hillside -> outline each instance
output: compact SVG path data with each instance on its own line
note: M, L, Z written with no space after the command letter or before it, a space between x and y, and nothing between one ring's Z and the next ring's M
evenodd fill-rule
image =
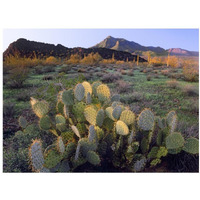
M185 56L199 56L199 52L193 51L189 51L184 49L178 48L171 48L167 50L170 54L170 55Z
M27 40L22 38L10 44L9 46L3 54L3 56L4 60L6 56L12 55L16 55L16 54L21 57L32 57L37 56L35 57L43 58L51 56L63 58L68 58L73 54L78 54L83 57L88 54L93 52L94 53L99 53L103 59L111 59L114 53L115 60L122 60L126 61L126 59L131 60L135 59L136 60L137 55L132 55L131 53L122 51L117 51L113 49L101 48L83 48L79 47L75 48L68 48L60 44L57 45L38 42L32 41ZM139 60L141 62L146 62L146 60L140 57Z

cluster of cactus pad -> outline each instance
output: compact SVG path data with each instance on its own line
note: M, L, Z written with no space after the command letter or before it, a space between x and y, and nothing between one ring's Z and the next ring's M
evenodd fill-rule
M85 81L76 85L74 89L70 89L59 92L57 96L57 103L56 108L57 114L53 117L49 114L50 108L48 102L31 98L31 104L33 112L39 117L39 127L48 134L54 134L55 138L55 142L43 150L42 141L38 140L34 140L30 146L29 151L30 165L33 171L40 172L64 172L73 171L78 167L88 162L93 165L100 166L102 160L107 160L113 164L116 168L126 168L131 171L135 172L144 170L147 167L153 167L160 163L162 158L170 154L176 154L183 150L184 151L191 154L198 154L199 150L199 141L195 138L184 139L181 133L175 132L177 123L177 114L173 111L169 112L165 118L158 117L149 109L144 109L138 116L121 103L118 95L111 96L108 86L99 82L95 82L91 85L90 83ZM19 123L23 130L27 124L26 118L20 117Z

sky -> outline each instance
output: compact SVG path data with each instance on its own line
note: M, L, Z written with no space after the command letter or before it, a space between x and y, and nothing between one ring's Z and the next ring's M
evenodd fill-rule
M159 46L165 49L174 48L180 48L192 51L199 51L199 29L4 29L3 34L3 51L6 50L10 43L15 41L20 38L24 38L29 40L34 41L49 43L57 45L57 44L61 44L64 46L72 48L73 47L82 47L87 48L95 45L103 40L108 36L116 37L121 38L138 43L144 46L152 46L156 47Z

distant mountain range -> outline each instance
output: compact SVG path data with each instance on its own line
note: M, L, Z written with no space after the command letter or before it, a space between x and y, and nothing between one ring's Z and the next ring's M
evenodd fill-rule
M199 52L194 51L190 51L179 48L172 48L165 50L164 48L158 47L147 46L143 46L137 43L120 38L116 38L109 36L101 42L90 48L84 48L80 47L72 48L68 48L60 44L56 45L39 42L31 41L22 38L10 44L8 48L3 53L4 60L6 56L19 54L17 56L24 57L34 57L34 56L43 58L44 57L53 56L63 58L68 58L73 54L78 54L82 57L91 53L99 53L103 59L111 59L114 53L115 60L121 60L125 61L127 60L132 60L137 59L137 55L134 54L144 55L148 51L156 55L166 55L170 52L170 55L183 56L199 56ZM146 62L145 58L139 57L139 62Z
M170 55L189 56L198 56L199 54L199 52L184 50L180 48L173 48L166 50L164 48L158 47L147 46L143 46L135 42L126 40L122 38L116 38L109 36L108 37L104 39L104 40L92 47L93 48L106 48L121 51L125 51L130 53L143 52L150 51L156 54L157 55L167 55L169 51Z
M51 56L62 58L68 58L73 54L78 54L83 58L84 56L89 54L93 52L94 53L99 53L102 58L105 59L111 59L114 53L114 58L117 60L121 60L126 61L128 57L128 60L132 60L137 59L137 56L132 54L128 52L120 51L115 50L106 48L83 48L79 47L75 48L68 48L60 44L57 45L44 43L40 42L31 41L22 38L10 44L8 48L4 51L3 56L4 60L6 56L12 55L16 55L16 54L20 57L34 57L34 56L38 57L43 58ZM139 56L139 61L142 62L146 62L146 60L140 57Z

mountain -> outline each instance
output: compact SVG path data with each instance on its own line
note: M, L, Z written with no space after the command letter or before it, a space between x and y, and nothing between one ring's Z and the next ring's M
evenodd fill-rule
M157 55L167 55L169 51L170 53L170 55L185 56L199 56L199 52L194 51L190 51L179 48L173 48L166 50L163 48L159 47L147 46L143 46L135 42L126 40L122 38L116 38L109 36L106 38L101 42L92 47L95 48L105 48L112 49L120 51L124 51L134 54L132 53L138 54L142 54L142 52L150 51L156 54Z
M179 55L184 56L199 56L199 52L193 51L189 51L184 49L178 48L171 48L167 50L170 54L171 55L176 55L179 56L177 55L181 56Z
M105 48L112 49L120 51L125 51L130 53L134 53L136 51L150 51L154 52L158 54L165 54L167 53L166 50L160 47L154 47L150 46L146 47L139 44L135 42L126 40L122 38L116 38L109 36L106 38L101 42L94 46L92 47L95 48Z
M137 59L137 56L132 54L128 52L113 50L115 49L99 48L83 48L79 47L73 48L68 48L60 44L57 45L44 43L40 42L31 41L22 38L10 44L8 48L4 51L3 55L3 59L10 55L16 55L16 54L20 57L28 57L32 58L35 56L41 58L45 58L51 56L62 58L68 58L73 54L78 54L82 57L91 53L99 53L102 58L105 59L111 59L114 53L114 58L117 60L122 60L126 61L127 59L130 60ZM146 62L146 60L140 57L139 60L141 62Z

